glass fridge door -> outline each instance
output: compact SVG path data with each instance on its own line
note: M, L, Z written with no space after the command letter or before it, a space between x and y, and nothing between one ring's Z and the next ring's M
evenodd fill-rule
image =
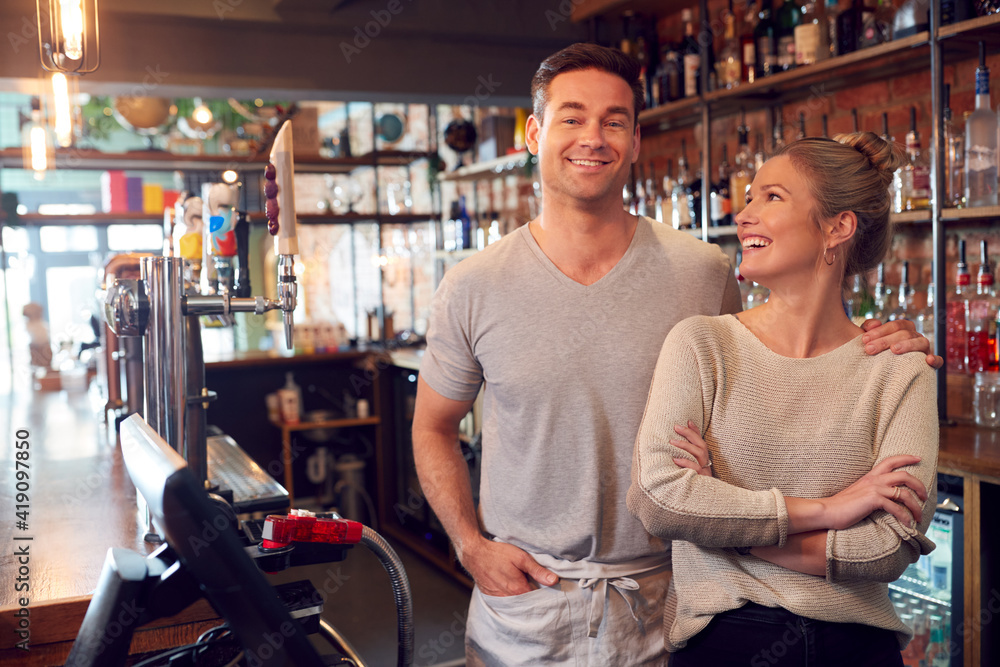
M914 638L903 652L904 664L908 667L958 667L963 664L962 653L963 642L956 624L960 624L963 617L963 548L964 544L962 478L939 474L938 485L938 507L926 535L937 545L934 550L909 566L899 579L889 585L890 595L899 617L914 630Z

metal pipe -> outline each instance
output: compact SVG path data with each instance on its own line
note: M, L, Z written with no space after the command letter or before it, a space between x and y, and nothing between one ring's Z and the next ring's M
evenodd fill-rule
M199 483L204 486L207 479L207 421L204 403L190 400L203 394L205 387L205 367L201 336L201 327L198 318L189 316L184 318L186 343L187 347L186 390L187 401L184 423L184 439L181 454Z
M225 315L237 312L249 312L260 314L273 310L281 309L283 304L279 301L268 299L262 296L246 298L235 298L227 295L207 296L198 296L192 295L186 297L184 301L184 313L189 316L212 315Z

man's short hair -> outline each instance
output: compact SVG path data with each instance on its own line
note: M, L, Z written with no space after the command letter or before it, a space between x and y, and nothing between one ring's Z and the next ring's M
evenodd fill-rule
M628 84L633 94L634 124L638 127L638 116L645 104L645 91L640 77L641 67L638 61L617 49L609 48L590 43L575 43L551 55L542 62L532 79L531 86L531 93L533 104L533 113L540 123L543 121L543 113L548 100L548 89L553 79L560 74L577 70L594 69L612 74L620 78Z

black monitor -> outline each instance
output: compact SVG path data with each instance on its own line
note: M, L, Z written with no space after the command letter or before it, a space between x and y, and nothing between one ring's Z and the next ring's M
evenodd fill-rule
M139 415L133 414L121 424L120 436L124 460L131 479L149 507L158 530L173 551L180 564L192 577L200 591L227 622L243 647L248 664L267 666L295 665L305 667L324 663L298 622L292 619L279 597L241 545L231 515L212 502L185 462ZM101 597L100 585L84 620L83 635ZM111 578L106 565L101 584L106 584ZM104 600L102 606L109 607L115 600Z

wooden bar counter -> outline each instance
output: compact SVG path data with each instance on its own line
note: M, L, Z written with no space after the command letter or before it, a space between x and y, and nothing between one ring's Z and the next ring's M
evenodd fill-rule
M4 469L0 473L0 506L8 514L0 524L0 541L5 545L0 560L0 665L62 665L76 635L110 547L124 547L146 555L153 547L143 542L136 509L135 490L126 473L119 448L106 434L88 394L37 393L18 399L11 414ZM964 425L941 428L940 472L962 476L965 481L966 525L966 620L982 608L981 551L983 485L1000 485L1000 432ZM138 630L132 645L133 654L192 642L199 634L220 621L204 599L177 616ZM29 446L29 510L22 530L17 515L15 453L15 433L27 429ZM30 652L16 648L20 597L28 599ZM28 545L27 580L29 591L14 590L19 575L18 548ZM966 665L979 665L978 632L966 654Z

